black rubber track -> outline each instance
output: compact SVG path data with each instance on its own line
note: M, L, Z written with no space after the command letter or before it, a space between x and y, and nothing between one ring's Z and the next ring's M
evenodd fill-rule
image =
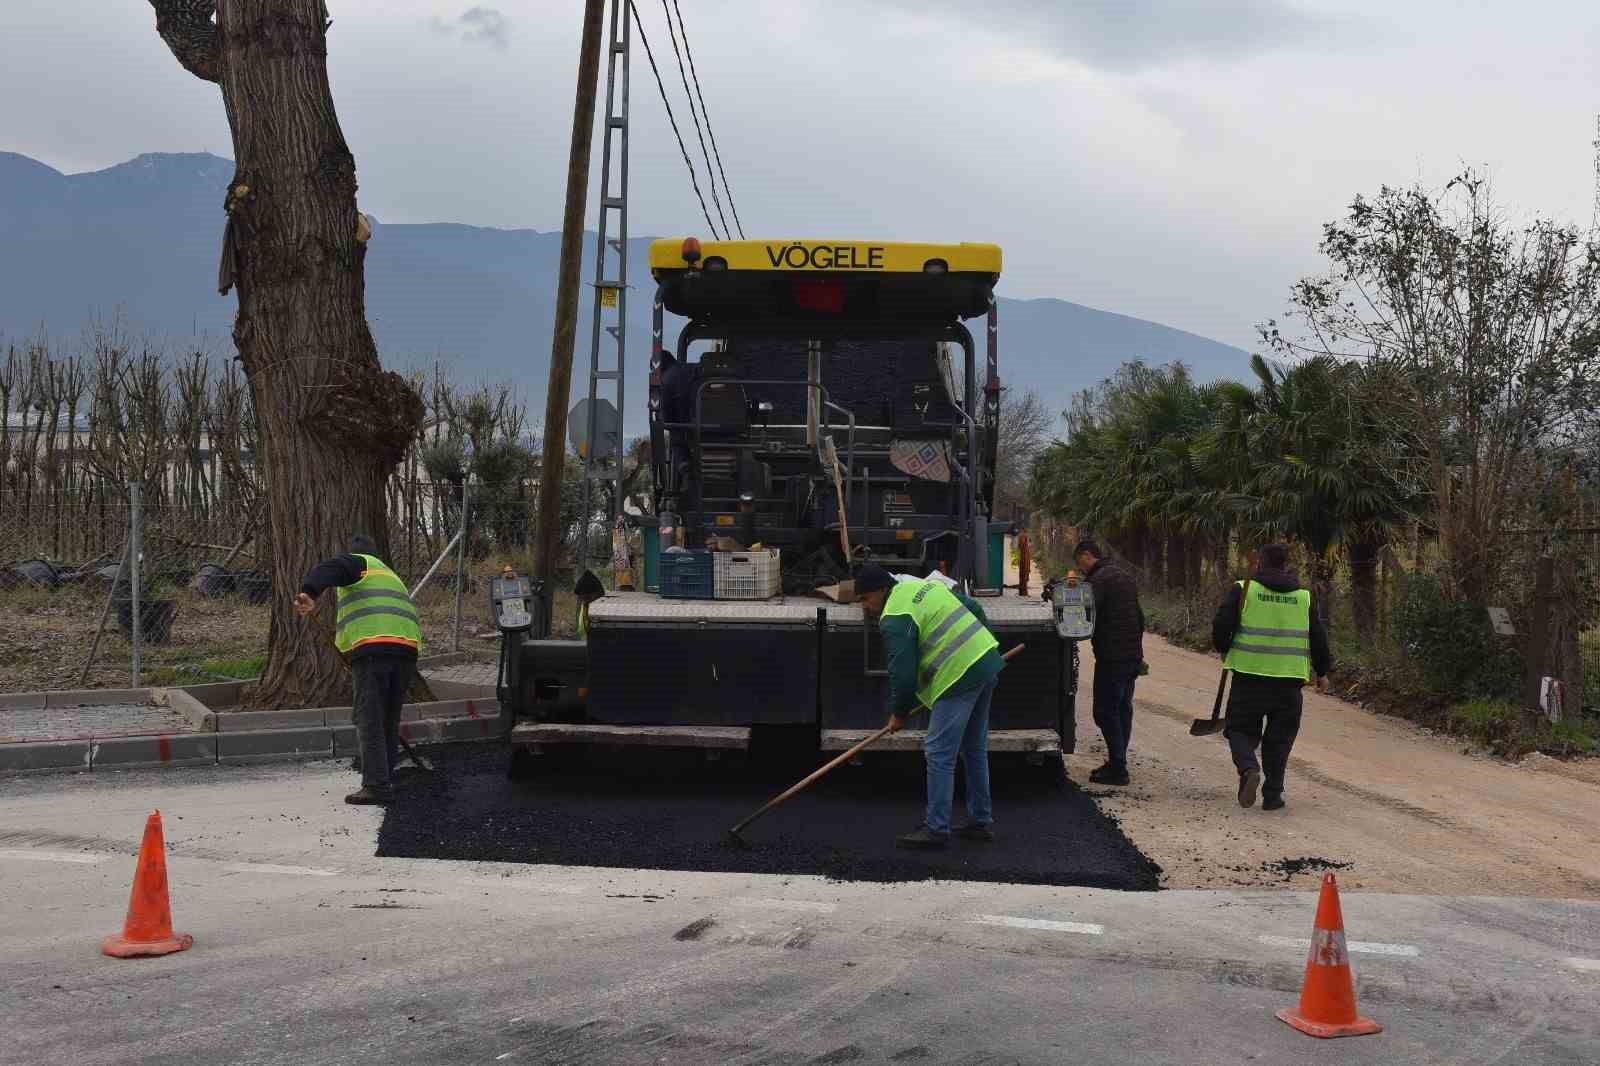
M1088 796L1070 784L1060 789L1043 770L1015 758L996 758L992 771L997 841L989 845L955 841L943 852L914 852L894 847L894 837L918 826L923 815L923 769L920 754L878 754L861 766L844 766L743 831L748 851L727 844L726 830L822 762L820 756L746 757L708 764L700 753L658 749L540 756L526 781L508 780L509 754L505 748L467 745L433 749L438 773L406 780L387 810L379 840L378 855L672 870L812 874L845 880L897 882L931 878L1154 890L1161 869L1140 853ZM962 816L961 789L957 788L957 820Z

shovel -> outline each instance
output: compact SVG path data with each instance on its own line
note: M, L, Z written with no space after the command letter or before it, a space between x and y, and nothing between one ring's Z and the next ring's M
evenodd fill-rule
M1221 674L1213 710L1210 718L1199 718L1192 721L1189 732L1193 736L1208 736L1223 732L1227 723L1220 717L1230 671L1224 669Z

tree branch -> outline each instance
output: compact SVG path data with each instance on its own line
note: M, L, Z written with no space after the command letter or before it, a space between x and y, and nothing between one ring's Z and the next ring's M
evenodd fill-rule
M217 0L149 0L155 12L157 32L186 71L203 80L215 83L219 81L220 32L213 20Z

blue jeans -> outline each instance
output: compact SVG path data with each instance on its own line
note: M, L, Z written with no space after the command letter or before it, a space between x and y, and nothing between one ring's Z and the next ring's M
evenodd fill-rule
M1125 767L1133 722L1133 695L1139 667L1137 662L1102 662L1097 660L1093 685L1093 719L1103 734L1110 764L1119 768Z
M940 834L950 833L956 762L959 755L964 766L967 808L973 823L987 826L993 821L988 758L988 731L990 704L995 685L991 682L958 694L949 694L935 701L924 745L927 774L927 809L925 821L929 831Z

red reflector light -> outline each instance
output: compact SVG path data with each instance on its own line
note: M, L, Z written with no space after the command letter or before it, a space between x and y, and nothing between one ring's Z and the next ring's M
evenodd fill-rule
M797 309L827 313L840 313L843 309L843 287L841 281L830 279L810 279L798 278L793 280L793 298Z

